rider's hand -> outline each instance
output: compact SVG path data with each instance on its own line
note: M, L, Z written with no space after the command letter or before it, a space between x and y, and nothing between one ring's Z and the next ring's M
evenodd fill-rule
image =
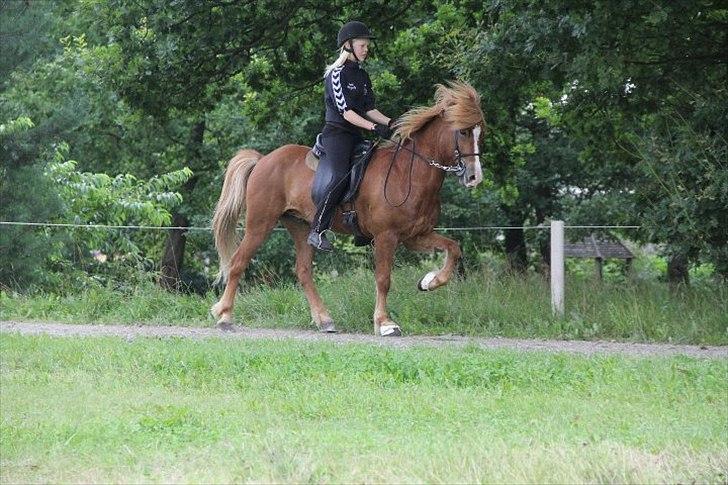
M390 139L392 135L392 130L388 127L384 125L380 124L375 124L373 130L379 137L386 139Z

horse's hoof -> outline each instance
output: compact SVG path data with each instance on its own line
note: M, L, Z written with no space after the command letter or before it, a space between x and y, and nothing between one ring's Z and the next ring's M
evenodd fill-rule
M381 325L379 328L379 332L380 336L385 337L398 337L402 335L401 330L399 326L395 324L390 324L388 325Z
M228 321L221 321L217 323L216 327L220 330L226 332L233 332L237 331L233 323Z
M326 321L328 322L323 322L319 327L319 331L322 333L338 333L338 331L335 326L335 323L332 321Z
M427 291L431 290L430 285L436 277L437 273L436 271L431 271L424 276L418 283L418 289L422 291Z

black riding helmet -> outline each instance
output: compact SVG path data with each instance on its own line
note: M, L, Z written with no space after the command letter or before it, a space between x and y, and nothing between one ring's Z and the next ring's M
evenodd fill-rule
M364 38L371 39L375 38L369 29L364 23L357 21L350 21L342 26L337 35L337 42L338 48L341 48L347 41L358 38Z

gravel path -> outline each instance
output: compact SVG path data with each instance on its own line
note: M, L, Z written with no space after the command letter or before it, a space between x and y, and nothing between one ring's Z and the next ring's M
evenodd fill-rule
M416 346L428 346L437 347L475 345L486 349L505 348L523 351L565 352L588 355L601 354L623 354L637 356L664 355L675 355L679 354L695 357L728 359L728 346L707 346L633 343L596 341L571 341L451 336L406 336L398 338L384 338L360 334L324 334L314 331L241 327L235 327L234 332L224 332L216 328L178 327L173 326L68 324L47 322L0 321L0 332L12 332L28 335L45 334L55 336L116 336L131 339L138 337L182 337L202 339L211 338L245 339L250 340L268 339L277 340L290 339L304 341L323 341L339 343L359 343L401 348Z

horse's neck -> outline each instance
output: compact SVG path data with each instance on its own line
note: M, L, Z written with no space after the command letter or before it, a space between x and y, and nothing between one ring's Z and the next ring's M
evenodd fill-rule
M443 120L439 117L437 117L416 133L412 137L413 148L417 153L428 161L433 160L441 164L449 164L453 161L454 155L454 151L449 149L451 141L448 135L449 133ZM419 179L423 184L423 190L428 191L437 190L438 192L442 184L445 176L445 172L434 168L425 164L418 164Z
M415 149L420 155L437 161L442 164L449 164L452 160L454 151L449 149L450 140L447 135L448 131L445 127L444 122L439 116L429 123L412 137L415 145Z

